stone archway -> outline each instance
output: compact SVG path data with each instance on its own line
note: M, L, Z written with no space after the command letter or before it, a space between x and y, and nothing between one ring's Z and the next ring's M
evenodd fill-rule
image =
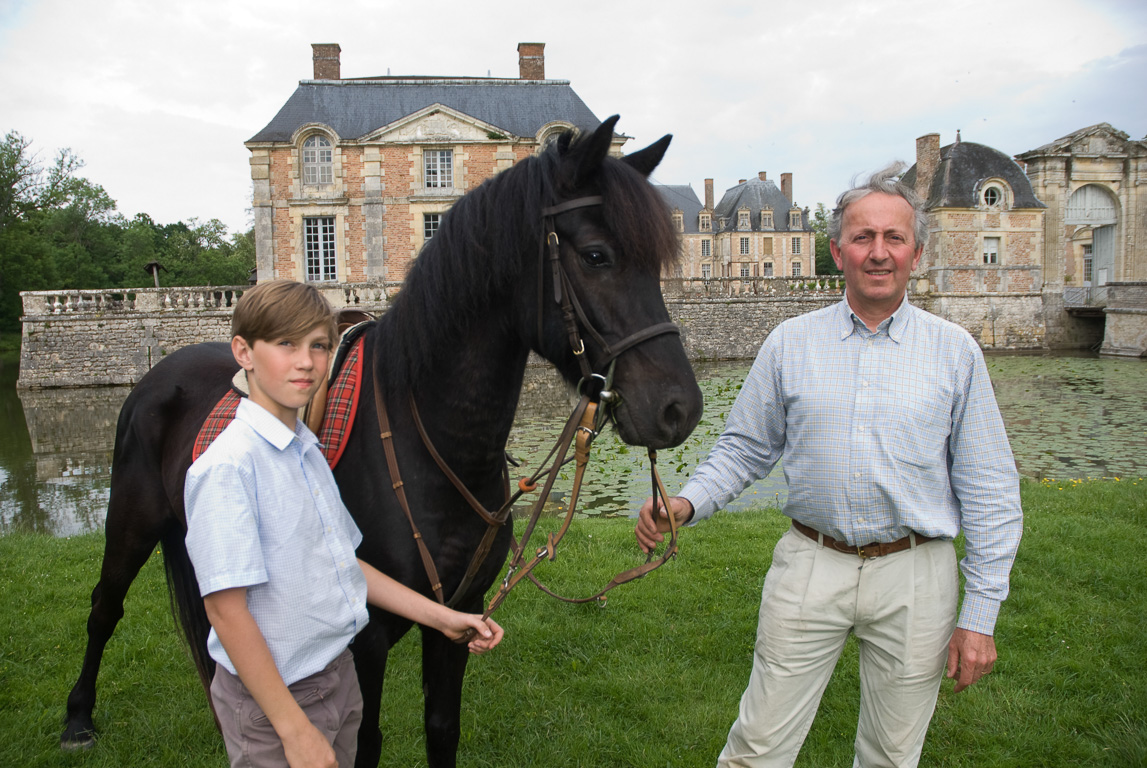
M1119 220L1119 202L1107 187L1097 184L1087 184L1075 190L1068 201L1065 225L1092 228L1092 240L1089 257L1091 261L1090 270L1084 269L1085 285L1090 272L1090 284L1100 286L1116 279L1115 260L1115 230Z

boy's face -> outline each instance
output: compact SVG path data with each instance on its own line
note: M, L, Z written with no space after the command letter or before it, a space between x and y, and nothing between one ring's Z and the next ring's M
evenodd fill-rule
M293 430L295 426L297 410L308 402L327 373L331 343L326 326L318 326L300 339L277 339L272 341L256 340L252 345L238 335L232 339L232 351L237 361L247 372L251 400L267 410Z

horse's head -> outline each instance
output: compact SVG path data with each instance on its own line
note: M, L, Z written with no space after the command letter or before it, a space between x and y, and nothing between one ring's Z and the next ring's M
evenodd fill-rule
M676 446L690 434L702 414L702 397L676 327L671 323L661 293L660 277L664 266L679 258L679 243L667 206L646 179L663 157L672 136L666 136L645 149L619 159L609 156L617 116L606 120L594 133L575 138L565 133L548 151L556 155L553 204L544 211L546 241L538 266L540 320L536 347L573 383L589 377L585 386L603 386L603 376L615 398L609 405L620 436L627 443L657 448Z

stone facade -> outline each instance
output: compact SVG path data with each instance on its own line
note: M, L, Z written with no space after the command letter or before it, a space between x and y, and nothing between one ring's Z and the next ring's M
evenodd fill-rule
M780 187L768 179L766 172L760 172L755 179L739 181L738 185L727 190L718 204L714 205L713 179L705 179L705 204L698 199L691 185L657 185L672 213L673 221L680 234L681 258L671 276L685 278L815 277L815 236L810 225L808 209L798 207L792 200L792 173L782 173Z
M934 312L967 329L984 348L1039 348L1045 345L1046 328L1042 298L1042 261L1045 205L1037 198L1019 165L1005 154L986 146L960 140L941 148L939 135L932 133L917 139L917 161L903 178L926 202L930 234L911 286L914 293L926 298Z
M488 178L538 151L549 139L565 129L593 130L601 123L563 80L545 80L544 43L519 44L519 79L398 77L342 78L338 44L314 44L314 80L305 80L273 121L246 143L251 155L258 281L280 278L333 283L351 283L371 280L400 281L453 202ZM614 151L618 153L626 138L617 136Z

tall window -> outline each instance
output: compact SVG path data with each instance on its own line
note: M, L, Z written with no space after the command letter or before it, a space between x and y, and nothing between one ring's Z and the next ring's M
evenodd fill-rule
M748 255L750 251L749 248L749 237L741 237L739 245L740 249L739 251L741 255Z
M750 265L747 263L742 263L740 266L740 277L745 278L750 277Z
M699 231L711 231L711 215L706 213L707 214L700 214L699 219Z
M321 184L329 184L333 182L333 152L330 141L325 137L320 135L312 135L303 142L303 178L304 184L316 185Z
M1000 237L985 237L983 251L983 264L999 264L999 253Z
M773 262L769 261L762 264L762 275L766 277L772 277L774 274L774 267Z
M769 256L773 255L773 237L767 237L762 241L763 248L762 252L764 256Z
M746 210L740 210L738 213L738 222L737 227L739 230L750 229L750 211Z
M800 229L802 225L802 214L798 211L790 212L790 229Z
M761 225L762 229L771 229L774 227L773 220L773 214L771 210L762 210L761 215Z
M335 217L309 217L304 219L305 260L306 280L313 282L336 280Z
M441 220L441 214L424 214L424 240L429 241L438 231Z
M1085 244L1083 247L1083 281L1089 286L1093 279L1093 244Z
M702 258L711 258L711 240L707 239L703 239L701 242L701 254Z
M424 165L424 172L425 188L448 188L453 187L452 162L452 150L446 149L444 150L427 150L423 151Z
M702 278L707 279L711 277L711 264L702 264L701 267L702 274Z
M802 267L801 262L795 260L792 264L792 277L800 277L802 273Z
M792 237L792 254L801 254L801 239L798 237Z

